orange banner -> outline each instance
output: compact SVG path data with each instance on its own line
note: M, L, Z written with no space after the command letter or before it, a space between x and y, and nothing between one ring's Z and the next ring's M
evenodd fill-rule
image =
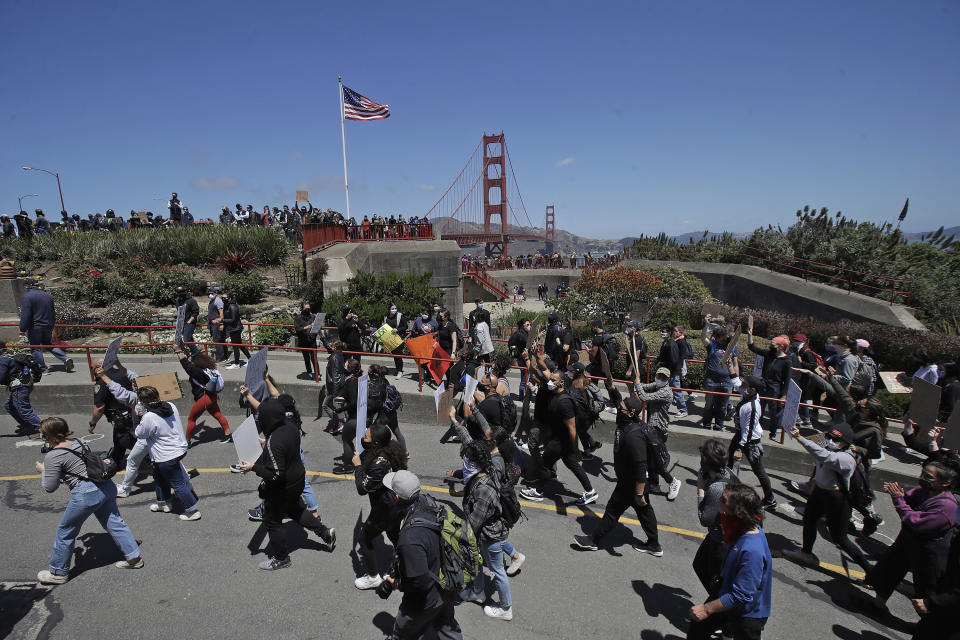
M427 364L430 361L426 359L433 356L433 348L436 340L432 334L426 334L418 337L406 340L405 343L411 355L415 357L415 361L417 365Z

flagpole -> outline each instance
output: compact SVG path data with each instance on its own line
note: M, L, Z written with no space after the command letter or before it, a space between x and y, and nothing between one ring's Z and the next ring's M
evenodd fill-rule
M347 162L345 142L344 109L343 93L342 76L338 76L339 96L341 123L342 145L344 169L344 179L346 206L346 217L349 221L351 217L350 211L349 192L347 173Z

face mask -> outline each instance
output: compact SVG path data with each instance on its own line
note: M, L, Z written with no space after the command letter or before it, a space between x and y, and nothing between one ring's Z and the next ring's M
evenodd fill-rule
M732 544L739 536L745 528L741 520L731 514L721 512L719 515L724 543L728 545Z
M627 414L623 409L618 407L615 421L617 426L624 426L633 422L633 416Z
M824 446L824 448L830 451L839 451L841 447L839 443L832 440L827 440Z
M208 293L208 298L212 300L216 297L215 294L211 293L209 295Z
M925 477L921 477L918 482L918 485L922 488L926 489L928 491L933 491L934 489L933 482L929 479Z
M799 352L803 344L802 342L793 342L792 341L791 346L794 351Z
M306 308L302 310L302 315L305 316L309 316L310 314L310 309L308 308Z
M836 351L836 346L831 343L827 343L825 346L825 351L830 352L832 352L831 353Z
M396 315L397 311L397 309L390 309L389 313L390 313L391 316Z
M477 309L481 309L483 308L483 304L477 304Z
M372 441L362 440L361 439L361 444L363 449L366 450L371 447L373 446L373 445Z
M551 391L553 391L557 389L557 387L556 383L552 380L548 380L547 383L546 388Z
M135 406L134 410L136 414L137 415L142 417L147 412L146 408L143 404L138 402Z
M422 314L421 317L424 320L429 320L430 317L429 314Z
M668 335L668 333L664 331L661 331L660 333L660 337L663 339L667 339Z
M433 309L434 313L435 313L439 312L440 308L441 307L434 306Z
M661 380L657 379L654 384L655 384L657 389L663 388L663 387L667 386L668 382L668 381Z
M467 457L463 457L462 460L463 480L464 484L468 483L471 478L480 472L480 468L474 465L465 458Z

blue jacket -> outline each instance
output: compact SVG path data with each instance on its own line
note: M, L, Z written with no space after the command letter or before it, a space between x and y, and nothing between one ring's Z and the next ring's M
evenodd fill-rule
M21 311L19 329L22 333L35 328L53 328L55 323L54 302L53 298L49 293L38 289L32 288L25 291L21 300Z
M722 569L722 583L720 599L725 608L735 615L752 618L766 618L770 616L772 597L772 558L763 529L759 528L758 534L742 534L730 547Z

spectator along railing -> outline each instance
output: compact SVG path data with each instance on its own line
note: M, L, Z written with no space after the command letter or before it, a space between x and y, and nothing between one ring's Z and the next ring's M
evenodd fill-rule
M402 240L430 240L434 238L432 224L428 222L418 223L375 224L345 225L333 223L310 223L302 225L303 250L308 253L339 242L397 241Z
M912 294L912 280L879 275L815 261L800 257L745 245L731 246L679 246L655 245L638 248L628 247L630 257L639 259L738 263L765 267L772 271L781 272L808 280L824 282L836 287L886 300L891 304L898 303L910 306Z

